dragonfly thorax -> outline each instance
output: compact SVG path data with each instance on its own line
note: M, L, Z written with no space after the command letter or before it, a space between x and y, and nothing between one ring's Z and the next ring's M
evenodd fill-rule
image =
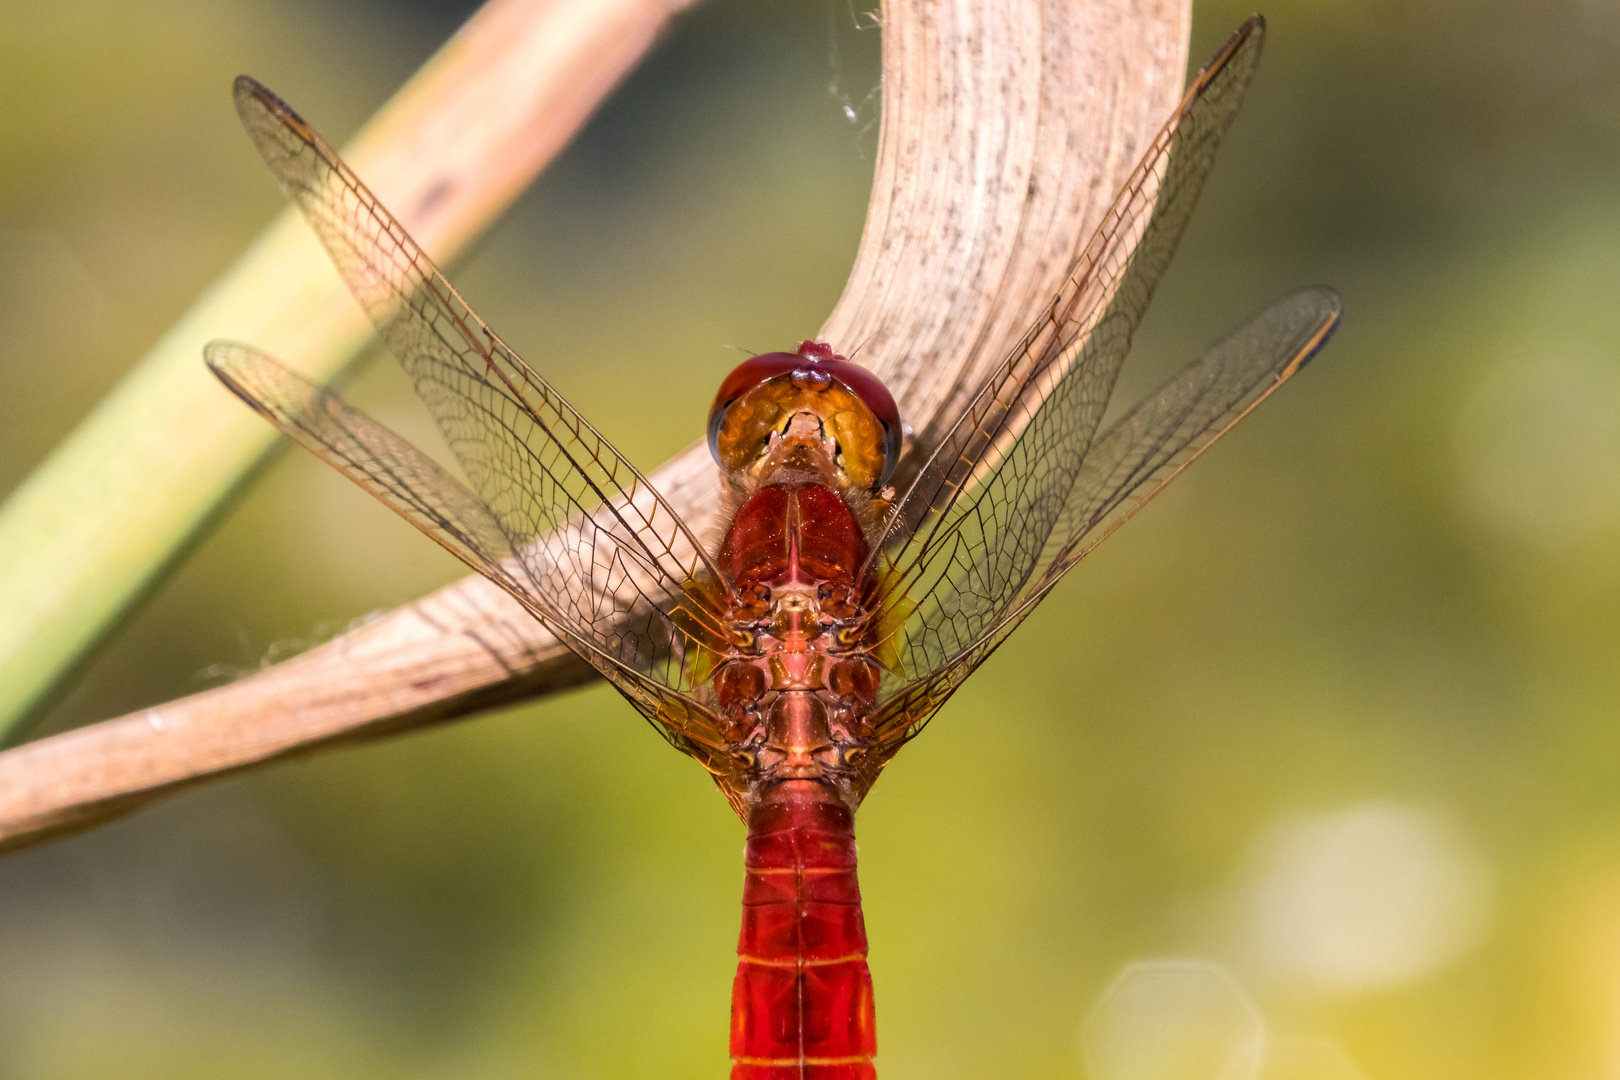
M870 546L853 509L834 491L823 484L786 482L762 485L739 508L719 552L720 570L730 579L732 650L716 670L713 684L746 786L757 794L765 787L789 781L820 781L839 791L852 804L870 736L870 714L879 679L877 664L868 656L859 581Z

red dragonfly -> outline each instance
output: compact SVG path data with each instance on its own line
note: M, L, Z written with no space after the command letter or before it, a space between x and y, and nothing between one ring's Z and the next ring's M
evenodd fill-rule
M236 105L253 142L308 220L442 429L468 480L464 484L408 442L257 350L217 341L205 353L212 371L244 401L506 591L613 684L674 746L702 763L748 828L743 920L732 1006L732 1080L873 1080L876 1045L872 986L857 882L853 815L881 771L1071 567L1312 356L1337 326L1341 303L1330 289L1304 289L1274 304L1103 430L1099 426L1134 330L1171 255L1258 60L1264 27L1258 17L1243 25L1194 81L1044 313L935 444L907 446L896 404L877 377L819 341L749 359L723 382L707 428L730 518L718 545L708 546L636 468L489 329L324 140L278 98L247 77L236 83Z

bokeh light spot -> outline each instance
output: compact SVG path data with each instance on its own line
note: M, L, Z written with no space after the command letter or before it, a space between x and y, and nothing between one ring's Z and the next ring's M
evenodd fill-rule
M1157 960L1129 964L1106 989L1082 1027L1082 1050L1090 1080L1248 1080L1257 1075L1266 1035L1260 1015L1236 982L1217 964L1193 960Z
M1269 1041L1258 1080L1363 1080L1364 1075L1340 1045L1329 1039L1282 1038Z
M1316 817L1285 821L1264 836L1256 849L1249 886L1251 928L1263 960L1276 975L1296 983L1331 992L1354 992L1402 982L1431 972L1474 945L1485 925L1488 902L1488 877L1480 860L1445 819L1425 809L1376 801Z

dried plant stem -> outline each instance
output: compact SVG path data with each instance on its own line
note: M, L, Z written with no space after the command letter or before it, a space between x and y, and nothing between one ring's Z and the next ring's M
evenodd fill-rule
M924 445L1052 294L1116 190L1181 91L1189 20L1188 0L1014 0L952 5L916 0L888 0L883 9L883 124L873 193L859 252L848 286L821 335L883 373ZM83 828L178 787L328 743L398 732L575 684L589 671L491 584L471 577L242 682L0 753L0 847L18 847L62 831ZM706 524L716 511L713 465L696 445L659 468L652 479L685 517ZM411 192L397 193L378 173L377 190L415 232ZM229 332L295 355L284 343L238 325Z

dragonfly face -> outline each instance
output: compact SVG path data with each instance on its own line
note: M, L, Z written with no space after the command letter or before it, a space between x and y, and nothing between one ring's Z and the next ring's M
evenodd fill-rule
M1248 21L1193 82L1049 305L960 413L921 446L902 447L899 411L878 377L816 342L747 360L720 387L707 431L732 510L718 546L706 545L634 466L484 324L319 134L266 89L245 78L236 85L237 110L264 158L307 218L454 447L470 484L464 484L400 437L248 345L209 345L207 363L235 394L506 591L615 686L675 746L701 763L749 828L744 924L733 1004L733 1080L867 1080L876 1044L854 859L853 814L883 767L1081 558L1312 357L1338 324L1340 301L1330 289L1303 289L1267 308L1106 428L1100 424L1134 331L1171 256L1258 60L1263 22ZM885 488L903 452L909 454L902 493Z
M833 352L827 344L805 340L795 353L767 353L748 359L728 376L718 391L709 420L709 447L734 488L747 477L759 478L782 468L809 469L852 488L877 491L892 473L900 453L902 432L898 409L891 395L875 375ZM797 419L799 430L789 430Z

